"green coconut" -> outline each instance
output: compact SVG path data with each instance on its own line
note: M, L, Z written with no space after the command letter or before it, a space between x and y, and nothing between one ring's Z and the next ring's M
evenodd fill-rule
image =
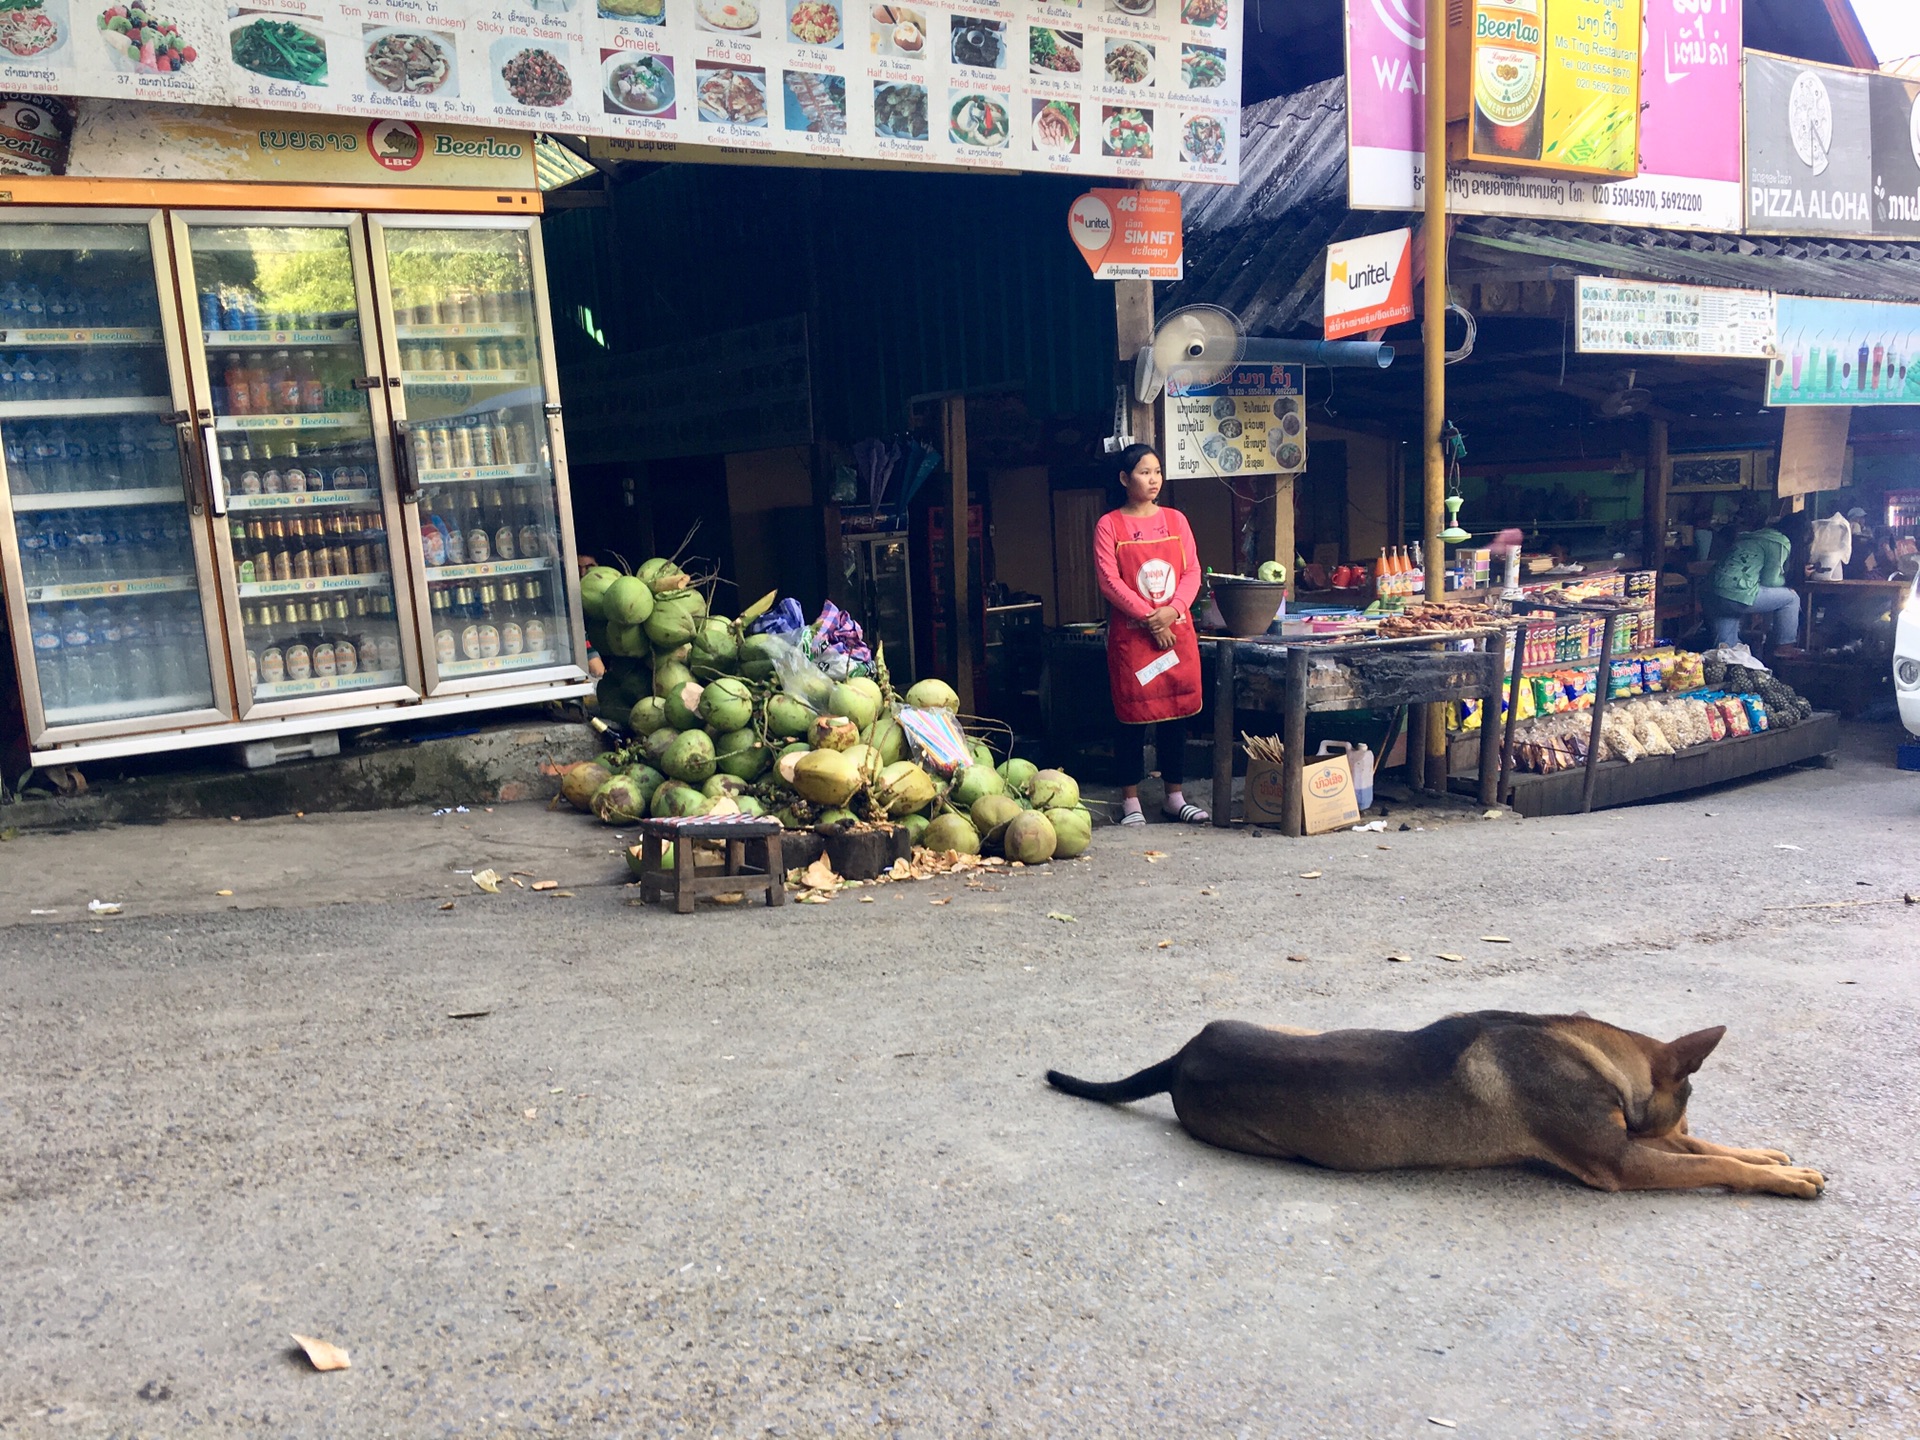
M753 694L745 681L734 676L722 676L705 687L698 700L698 712L701 720L715 733L725 733L745 729L753 719Z
M717 771L750 782L758 778L767 768L771 760L771 754L754 731L747 728L721 734L714 742Z
M803 701L793 695L782 692L768 698L765 708L765 722L769 734L776 737L794 737L807 735L816 713Z
M663 697L678 690L694 680L690 669L682 662L656 656L653 671L653 694Z
M612 776L595 791L590 802L591 811L605 824L629 823L647 814L647 803L637 782L625 774Z
M863 733L863 740L874 748L881 757L883 764L892 764L909 757L909 746L905 732L896 719L889 715L883 715L874 721Z
M998 766L998 772L1010 791L1017 794L1025 794L1034 775L1038 773L1036 766L1028 761L1010 758Z
M643 627L636 625L610 623L607 628L605 646L607 653L625 658L637 658L649 654L649 645Z
M1007 794L988 794L975 801L970 810L970 818L973 826L985 845L992 847L998 842L1000 835L1014 818L1024 813L1017 800Z
M794 769L800 759L813 751L804 741L788 745L779 752L774 761L774 772L782 784L792 787Z
M1091 816L1085 808L1057 808L1043 812L1053 827L1056 838L1055 859L1070 859L1079 856L1090 847L1092 830Z
M857 743L843 752L854 766L860 776L862 788L867 788L876 782L883 768L878 753L865 743Z
M767 813L764 804L757 798L750 794L743 794L735 798L741 814L757 817L764 817Z
M645 623L646 632L654 647L668 649L690 643L706 613L705 600L696 589L670 590L657 595L652 613Z
M944 709L957 713L960 705L959 697L952 687L939 679L926 679L916 683L906 691L905 700L908 705L920 708L933 708Z
M1040 810L1069 809L1079 806L1081 798L1077 782L1064 771L1050 769L1037 772L1028 787L1028 794L1035 808Z
M981 848L980 837L968 818L958 813L949 812L932 819L919 842L936 853L956 852L967 855L979 855Z
M809 727L807 737L814 749L845 751L860 742L859 727L851 718L836 714L819 715Z
M668 749L677 741L682 732L671 726L663 726L658 729L648 733L642 743L642 750L650 764L658 768Z
M886 766L870 788L874 801L885 809L890 816L903 816L923 809L935 799L936 789L933 781L918 764L902 760Z
M612 772L598 761L584 761L568 767L560 776L560 794L573 808L585 812L589 809L594 793L612 777Z
M633 576L620 576L606 587L603 599L603 610L611 625L641 626L647 623L655 608L653 592L643 580Z
M737 659L740 673L748 679L763 682L773 679L779 659L791 648L791 643L779 636L771 634L751 634L739 642Z
M923 813L911 813L899 818L898 823L908 832L910 843L916 846L923 844L925 836L931 824L931 818Z
M741 813L736 797L729 795L708 798L700 814L704 816L718 816L737 815Z
M652 818L682 818L701 815L705 810L709 800L696 787L678 780L668 780L655 791L649 810Z
M672 778L693 785L704 783L715 771L716 759L712 740L704 731L690 730L680 735L669 748L661 760L659 768Z
M856 728L863 730L872 725L879 716L883 700L879 687L873 680L863 677L857 677L835 685L831 689L827 708L834 713L844 715L853 720Z
M722 772L716 772L700 786L703 794L710 798L725 796L736 799L747 791L747 783L735 776Z
M997 763L990 748L982 741L970 739L966 744L973 763L990 768L994 767Z
M1057 835L1046 815L1038 811L1022 811L1009 822L1000 838L1001 847L1007 859L1029 865L1045 863L1053 859L1057 851Z
M627 863L630 871L636 878L643 877L646 872L644 864L644 844L635 844L626 848ZM663 868L671 868L671 859L667 858L663 860ZM670 842L664 849L671 851Z
M857 823L858 818L851 810L841 807L835 807L823 811L817 818L814 828L823 831L840 825Z
M783 829L796 831L807 828L807 821L794 806L788 805L775 812L774 818L782 825Z
M635 735L647 735L667 724L667 708L664 700L656 696L647 696L634 703L629 712L628 729Z
M738 667L738 640L731 621L721 617L708 616L696 627L691 643L694 664L711 670L731 671Z
M955 808L970 811L976 801L986 795L1005 795L1007 791L1006 783L992 766L975 763L963 768L955 778L949 797L950 802Z
M798 686L800 697L817 712L830 710L829 700L833 689L833 684L826 675L812 665L799 667L798 673L791 678L789 687Z
M798 758L792 768L791 783L801 796L818 805L829 807L845 806L861 786L861 778L852 761L839 751L815 749Z
M622 578L620 571L608 566L595 565L583 572L580 582L580 592L583 612L590 618L601 619L605 616L603 601L608 587L616 580Z
M685 587L689 581L687 575L673 560L665 558L653 558L643 563L635 572L637 577L647 583L656 594Z
M670 691L663 697L668 723L681 730L700 728L702 723L699 707L704 687L698 681L690 681L675 690Z
M650 807L652 798L666 778L662 773L650 765L637 763L627 767L624 773L635 782L644 798L644 803Z

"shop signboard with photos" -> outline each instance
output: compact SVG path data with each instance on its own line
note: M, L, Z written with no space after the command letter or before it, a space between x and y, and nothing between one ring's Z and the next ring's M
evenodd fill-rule
M1894 75L1846 69L1751 52L1746 58L1746 153L1748 228L1755 233L1824 235L1837 238L1920 237L1920 82Z
M280 112L543 131L787 157L1231 183L1238 179L1241 0L979 0L875 5L859 0L480 0L259 0L243 9L201 0L118 0L99 9L70 0L8 0L15 39L0 55L0 91L248 107Z
M1774 352L1775 299L1772 293L1582 276L1577 285L1577 349L1581 353L1669 355L1767 360Z
M1765 402L1771 406L1872 406L1920 404L1920 306L1878 302L1811 298L1782 295L1777 297L1778 350L1770 369Z
M1544 163L1509 172L1449 166L1448 209L1457 214L1537 218L1735 233L1743 222L1740 73L1743 0L1644 0L1639 57L1638 175L1613 182L1583 174L1552 174ZM1424 203L1424 90L1428 44L1424 26L1425 0L1347 0L1349 203L1354 209L1417 211ZM1580 113L1568 109L1555 123L1568 151L1580 140L1572 129ZM1577 35L1581 15L1598 16L1609 8L1578 0L1567 8ZM1546 16L1542 44L1554 38L1557 0L1530 6ZM1550 115L1537 111L1543 157ZM1616 72L1625 61L1617 54L1600 57ZM1602 36L1595 39L1607 51L1625 48Z
M1203 385L1183 383L1176 375L1168 378L1164 401L1163 432L1167 437L1169 478L1230 477L1237 474L1298 474L1306 469L1305 366L1300 364L1238 365L1223 380Z

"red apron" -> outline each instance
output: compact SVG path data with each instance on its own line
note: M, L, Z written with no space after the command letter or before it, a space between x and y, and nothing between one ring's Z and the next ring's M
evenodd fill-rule
M1189 717L1202 709L1201 665L1191 617L1182 611L1174 623L1175 646L1161 651L1144 623L1110 612L1107 635L1108 665L1115 712L1122 724L1145 724ZM1131 584L1148 604L1157 608L1172 605L1187 563L1181 538L1171 535L1160 539L1121 541L1115 545L1122 584Z

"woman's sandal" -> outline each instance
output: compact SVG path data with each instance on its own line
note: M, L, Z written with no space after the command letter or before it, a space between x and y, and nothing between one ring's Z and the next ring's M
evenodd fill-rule
M1124 826L1143 826L1146 822L1144 812L1137 810L1123 812L1118 824Z
M1194 804L1187 803L1182 805L1177 813L1163 809L1163 814L1168 820L1191 824L1202 824L1210 822L1211 817L1208 811Z

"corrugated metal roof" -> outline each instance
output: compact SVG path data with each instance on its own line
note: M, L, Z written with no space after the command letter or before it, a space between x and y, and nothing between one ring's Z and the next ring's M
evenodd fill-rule
M534 157L539 188L544 192L553 190L596 173L592 164L544 133L535 139Z

